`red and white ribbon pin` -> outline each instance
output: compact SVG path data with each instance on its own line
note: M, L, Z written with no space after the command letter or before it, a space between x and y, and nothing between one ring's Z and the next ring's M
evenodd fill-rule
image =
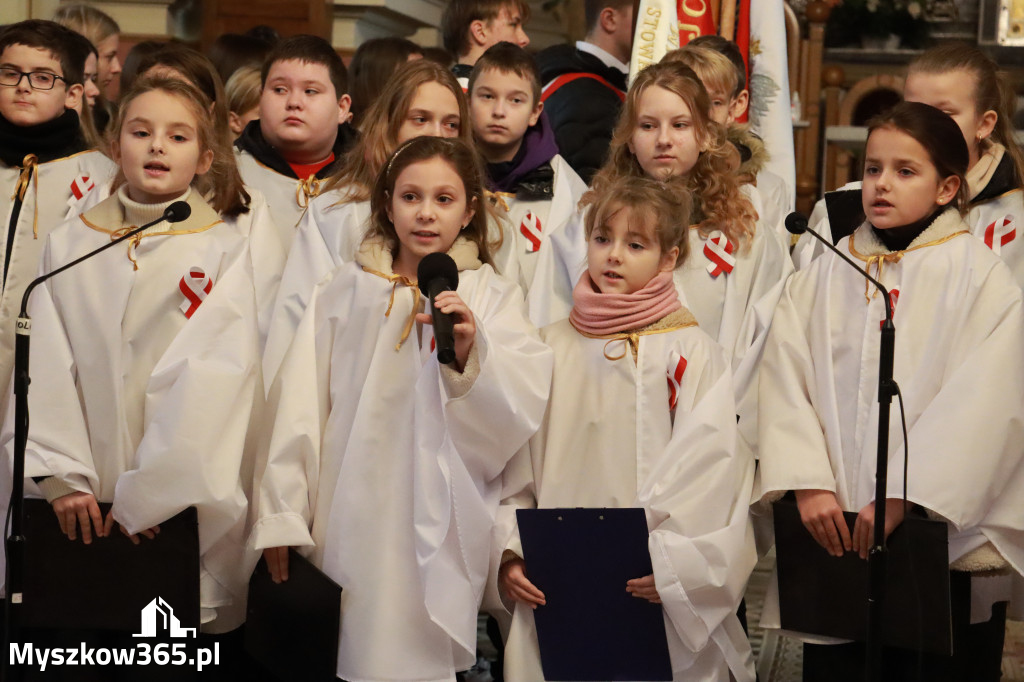
M687 361L678 353L673 351L670 355L667 376L669 392L669 403L670 411L675 409L677 404L680 391L681 381L687 365Z
M192 267L186 275L182 277L179 283L179 288L185 299L180 308L189 320L212 288L213 283L211 278L199 267Z
M1015 217L1012 215L1007 215L993 222L986 227L984 234L984 242L995 254L999 255L1001 248L1016 238L1017 234L1015 222Z
M704 254L710 261L706 269L711 276L716 278L723 273L729 274L735 268L736 258L732 255L735 250L733 243L719 230L715 230L708 236L703 250Z
M80 201L95 187L95 184L88 175L80 175L72 180L70 187L71 193L67 203L71 206Z
M889 292L890 299L893 317L895 320L895 315L896 307L900 293L899 289L890 289ZM884 317L880 322L880 329L884 326L885 320Z
M531 212L527 212L522 221L520 227L520 231L528 241L529 245L526 250L527 253L537 252L541 245L542 226L536 215Z

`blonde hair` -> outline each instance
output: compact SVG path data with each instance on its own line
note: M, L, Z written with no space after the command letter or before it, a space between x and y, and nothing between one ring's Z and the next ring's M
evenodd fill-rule
M413 164L439 158L447 162L462 180L466 195L466 206L475 210L475 214L459 235L477 244L480 262L495 266L490 252L494 245L488 242L488 221L491 214L485 196L484 172L478 155L473 147L461 139L421 136L407 141L397 148L375 179L371 201L371 226L365 238L381 237L397 257L400 244L395 227L388 215L388 208L394 196L394 187L401 172Z
M72 4L59 6L53 16L53 21L83 35L96 45L113 35L120 34L120 27L110 16L98 9L87 4Z
M661 61L670 63L674 62L684 64L693 70L709 92L719 92L731 98L737 89L739 82L736 68L730 60L722 54L709 48L688 45L671 51L664 55Z
M653 232L663 255L674 247L678 247L677 268L685 261L689 253L688 232L692 208L692 200L684 178L671 178L666 181L659 181L644 177L623 176L613 181L604 193L596 199L584 219L585 234L588 243L595 229L605 224L620 210L629 210L629 229L653 227Z
M702 234L706 235L716 229L721 230L733 241L742 247L748 244L756 229L757 214L749 200L741 193L736 171L739 164L738 152L726 139L725 130L709 118L710 102L706 89L692 69L680 63L662 62L642 70L627 94L621 115L613 132L608 159L594 177L590 190L582 197L580 205L585 206L596 202L621 176L644 177L645 173L629 146L639 118L639 102L649 87L661 87L680 97L690 110L698 143L702 149L696 164L685 179L694 201L693 218Z
M419 86L435 81L452 92L458 104L460 119L459 138L468 144L472 144L471 128L465 95L455 78L449 70L430 60L423 59L404 64L394 74L366 113L360 128L361 135L358 142L345 156L338 172L327 181L323 191L344 188L346 201L363 201L368 200L377 175L398 144L398 136Z
M996 62L975 46L959 42L949 42L929 49L912 61L909 67L909 75L918 72L937 74L961 70L968 72L973 77L975 84L973 96L975 111L979 115L990 110L995 111L998 118L991 137L997 142L1003 145L1013 161L1016 185L1024 187L1024 154L1016 142L1013 121L1016 105L1016 94L1012 83L1005 72L1000 71Z
M219 214L231 217L248 212L250 197L244 189L231 149L221 135L217 133L209 112L210 101L191 83L175 78L153 76L139 78L128 93L122 98L115 116L107 130L107 145L113 158L112 150L120 144L120 136L128 110L132 102L144 93L158 90L177 98L190 110L196 120L197 142L201 153L210 150L213 154L213 160L210 170L204 175L193 177L192 184ZM113 184L115 190L126 182L123 170L119 170Z
M259 105L261 90L261 75L260 68L255 66L244 66L237 69L228 80L225 86L225 91L228 110L238 115L242 115Z

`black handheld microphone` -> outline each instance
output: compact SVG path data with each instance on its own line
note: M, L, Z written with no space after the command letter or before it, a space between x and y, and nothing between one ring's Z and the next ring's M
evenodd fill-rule
M100 247L57 269L39 276L28 285L23 296L18 323L18 330L22 328L22 320L30 326L26 312L29 297L34 288L50 278L115 245L133 237L139 233L163 221L174 223L186 220L191 215L191 207L186 201L176 201L168 206L162 215L157 219L134 229Z
M417 270L418 285L420 290L428 299L428 304L432 317L438 361L443 364L450 364L455 360L453 322L452 315L443 313L434 306L435 296L444 291L457 290L459 277L458 269L454 261L448 254L438 252L429 254L422 259Z
M808 226L808 218L799 212L792 212L785 218L785 227L789 233L799 235L805 233L810 234L852 267L862 274L865 278L879 289L884 297L886 320L886 325L892 326L893 315L891 298L887 289L878 281L869 275L865 270L836 248L833 244Z

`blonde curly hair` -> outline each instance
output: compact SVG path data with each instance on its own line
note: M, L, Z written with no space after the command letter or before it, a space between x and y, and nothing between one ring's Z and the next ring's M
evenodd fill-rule
M679 96L690 110L701 152L695 165L686 178L693 199L695 227L705 236L715 230L722 230L729 239L743 248L749 245L756 228L757 214L752 204L741 192L736 172L739 165L739 153L727 140L725 130L710 119L710 101L707 91L693 70L684 64L663 62L651 66L640 72L627 94L621 115L614 130L607 161L594 177L591 188L581 199L580 207L594 203L618 179L624 176L643 177L645 173L629 146L638 123L640 100L650 87L660 87Z

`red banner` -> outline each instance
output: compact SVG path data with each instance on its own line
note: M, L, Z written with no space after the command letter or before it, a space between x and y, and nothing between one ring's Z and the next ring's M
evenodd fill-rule
M677 0L677 15L679 23L679 46L683 46L698 36L716 34L717 32L712 11L707 0Z

